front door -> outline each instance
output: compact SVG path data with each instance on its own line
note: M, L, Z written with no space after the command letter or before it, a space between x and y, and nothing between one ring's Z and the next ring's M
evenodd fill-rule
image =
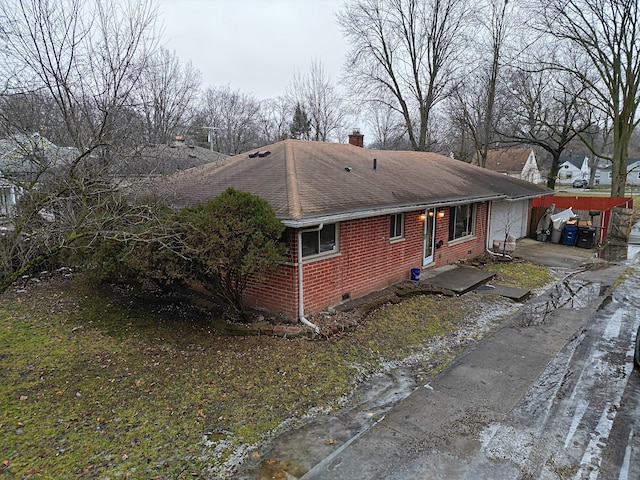
M427 209L425 212L425 216L423 240L423 267L433 262L434 258L434 243L435 231L436 209Z

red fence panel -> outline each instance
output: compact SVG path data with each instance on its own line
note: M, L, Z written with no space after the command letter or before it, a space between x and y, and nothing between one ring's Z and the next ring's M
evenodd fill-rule
M612 210L617 207L622 208L633 209L633 198L629 197L584 196L545 196L532 199L532 208L540 207L547 208L554 203L556 212L570 208L584 220L589 220L588 211L601 211L600 218L594 222L594 227L599 222L598 243L603 244L606 238L612 214Z
M557 210L563 210L569 208L576 210L598 210L602 211L611 209L616 207L633 209L633 198L596 196L545 196L543 197L533 198L532 207L543 207L547 208L550 204L555 204Z

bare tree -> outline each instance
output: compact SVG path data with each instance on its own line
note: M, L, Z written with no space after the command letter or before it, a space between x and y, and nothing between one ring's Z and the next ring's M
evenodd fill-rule
M611 196L624 196L629 145L633 132L639 121L637 115L640 97L640 14L638 2L634 0L545 0L541 17L544 21L543 28L568 48L578 50L588 61L587 71L578 64L554 65L568 71L590 86L600 108L610 117L613 127L613 152L609 158L612 164ZM589 76L591 72L595 72L595 80Z
M403 118L411 145L414 150L425 151L431 148L429 132L431 117L434 107L446 97L459 72L461 55L463 54L469 7L467 0L350 0L337 18L351 47L346 68L346 78L355 94L365 101L380 102L397 111Z
M231 155L240 153L259 146L259 122L260 104L253 96L236 91L228 87L209 88L204 92L200 116L207 124L202 126L210 129L210 138L213 149L219 152Z
M515 143L524 143L540 147L550 154L552 158L547 184L549 188L554 188L559 169L559 160L562 153L570 142L591 125L588 104L585 95L588 87L572 75L556 70L540 70L532 71L522 68L512 70L509 82L512 109L508 115L511 120L508 130L499 132L505 140Z
M396 110L392 109L381 103L370 103L367 107L367 113L366 118L369 129L373 132L374 138L372 142L373 148L384 150L401 150L407 148L406 141L406 127L401 117Z
M261 143L267 144L283 140L289 136L289 128L291 121L292 114L291 109L291 105L285 97L279 97L275 99L269 99L261 102L258 123L259 121L259 135L261 139Z
M3 257L8 258L2 266L0 290L7 287L16 276L75 243L80 239L100 235L128 218L123 205L115 199L111 177L113 161L122 149L129 149L133 140L129 134L136 117L132 109L133 91L147 65L147 60L155 45L155 11L150 1L123 1L116 3L105 3L98 0L5 0L0 5L0 35L4 43L0 56L0 61L8 75L3 96L28 95L37 92L49 99L63 128L70 157L52 163L43 150L19 157L28 168L28 175L11 179L21 182L23 193L14 217L10 219L14 231L2 239ZM24 249L26 239L34 248L28 251Z
M7 138L17 134L30 135L37 132L57 145L67 145L71 142L68 133L64 127L64 122L54 100L47 92L38 91L10 94L0 94L0 137Z
M477 52L476 59L471 61L473 67L460 83L453 96L453 110L456 116L454 120L466 130L466 136L473 142L479 166L486 167L487 152L496 146L498 141L496 130L503 113L497 106L503 107L505 93L500 91L501 79L501 68L505 65L504 50L511 30L514 13L514 4L504 0L487 0L477 13L479 35L475 36L478 40L472 51Z
M184 132L193 114L194 105L200 85L200 73L189 63L182 65L177 55L162 47L150 60L147 68L143 70L136 88L136 94L139 99L138 107L145 120L145 141L153 144L166 142L178 133Z
M308 116L310 123L310 139L317 141L326 141L336 139L343 126L347 113L344 101L326 73L322 64L318 59L311 63L309 71L305 74L299 72L295 74L288 91L288 96L292 105L299 105Z
M442 151L451 157L467 163L472 162L473 158L477 151L473 137L469 131L469 124L466 119L468 112L466 109L467 104L463 100L464 97L460 91L456 91L453 96L450 102L447 103L446 118L446 122L444 126L446 130L442 136L441 145Z

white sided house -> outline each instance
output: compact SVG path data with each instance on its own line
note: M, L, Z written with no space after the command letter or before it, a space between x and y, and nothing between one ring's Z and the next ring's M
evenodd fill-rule
M487 152L487 158L485 168L500 173L532 183L539 184L543 183L543 177L538 166L535 154L532 148L509 148L507 149L498 149ZM479 165L479 157L477 154L472 161L472 164Z
M590 177L589 157L582 155L578 155L576 156L564 156L560 157L560 162L557 183L571 185L575 180L580 179L589 181Z

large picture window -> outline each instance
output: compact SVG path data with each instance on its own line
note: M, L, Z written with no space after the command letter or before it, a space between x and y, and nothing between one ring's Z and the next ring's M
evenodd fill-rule
M305 257L336 252L338 248L337 235L338 231L337 224L325 224L321 230L302 232L302 256Z
M390 216L390 240L397 240L403 238L404 234L404 214L394 214Z
M474 229L475 227L475 204L468 204L466 205L461 205L450 208L450 214L449 242L452 241L475 235Z

